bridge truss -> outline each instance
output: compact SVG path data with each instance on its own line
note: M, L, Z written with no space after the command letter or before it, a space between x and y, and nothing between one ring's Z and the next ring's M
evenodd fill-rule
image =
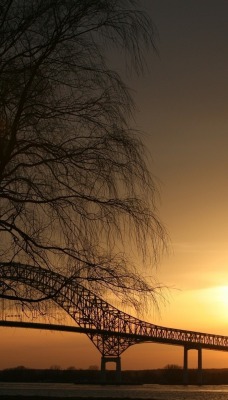
M143 321L124 312L114 307L80 284L75 280L49 270L32 266L15 263L6 264L0 263L0 298L4 298L8 291L12 284L16 283L25 285L35 289L53 301L67 313L85 333L101 353L103 359L111 360L118 359L123 352L130 346L138 343L147 342L156 342L184 346L185 353L190 349L197 349L201 351L203 348L210 349L228 351L228 337L224 336L199 332L163 327Z

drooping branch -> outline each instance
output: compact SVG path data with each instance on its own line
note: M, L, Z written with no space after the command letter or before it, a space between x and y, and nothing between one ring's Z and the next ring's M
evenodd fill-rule
M156 202L157 187L149 172L140 135L131 126L131 118L134 108L133 101L126 86L121 77L108 62L109 49L112 45L115 52L124 51L128 55L137 73L143 69L143 49L151 47L154 51L154 28L146 15L139 9L134 1L52 0L45 1L5 0L3 10L0 16L0 262L20 262L42 266L65 273L66 277L74 276L99 292L108 289L137 305L143 293L156 293L157 284L150 284L140 274L137 264L148 259L151 266L158 258L160 251L164 246L166 235L157 215ZM139 253L142 257L140 261L134 259Z

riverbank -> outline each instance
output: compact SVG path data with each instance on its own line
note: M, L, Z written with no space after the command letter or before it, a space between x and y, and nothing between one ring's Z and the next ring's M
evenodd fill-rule
M31 369L20 366L19 367L7 369L0 371L0 383L8 383L12 382L17 383L43 383L45 384L56 383L84 385L97 385L103 383L103 379L99 370L85 370L69 369L65 370L57 369ZM168 365L166 368L153 370L124 370L121 374L121 386L130 385L137 385L152 384L167 385L172 384L179 385L183 384L183 370L181 367L174 365ZM203 384L210 385L228 385L228 369L203 369L202 373L203 379ZM198 385L198 373L197 369L188 369L188 385ZM115 371L106 371L106 385L114 385L119 383Z

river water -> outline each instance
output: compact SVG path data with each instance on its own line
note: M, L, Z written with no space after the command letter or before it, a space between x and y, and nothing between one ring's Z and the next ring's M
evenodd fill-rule
M139 399L162 400L228 400L228 385L202 386L156 385L140 385L112 386L88 385L45 383L11 383L0 382L0 398L4 399L4 395L25 396L48 396L56 398L63 397L69 398L73 397L75 398L79 397L90 398L96 397L101 399L107 397L115 399Z

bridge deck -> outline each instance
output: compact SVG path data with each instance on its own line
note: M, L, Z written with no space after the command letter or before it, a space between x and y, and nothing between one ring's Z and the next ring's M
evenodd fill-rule
M185 346L191 349L198 349L200 348L223 351L228 351L228 337L198 332L174 329L162 327L157 327L156 335L151 336L132 333L126 333L115 331L80 327L76 326L40 323L0 320L0 326L7 327L13 327L35 329L46 330L50 330L79 333L99 335L120 337L132 339L135 339L135 343L152 342L181 346Z

